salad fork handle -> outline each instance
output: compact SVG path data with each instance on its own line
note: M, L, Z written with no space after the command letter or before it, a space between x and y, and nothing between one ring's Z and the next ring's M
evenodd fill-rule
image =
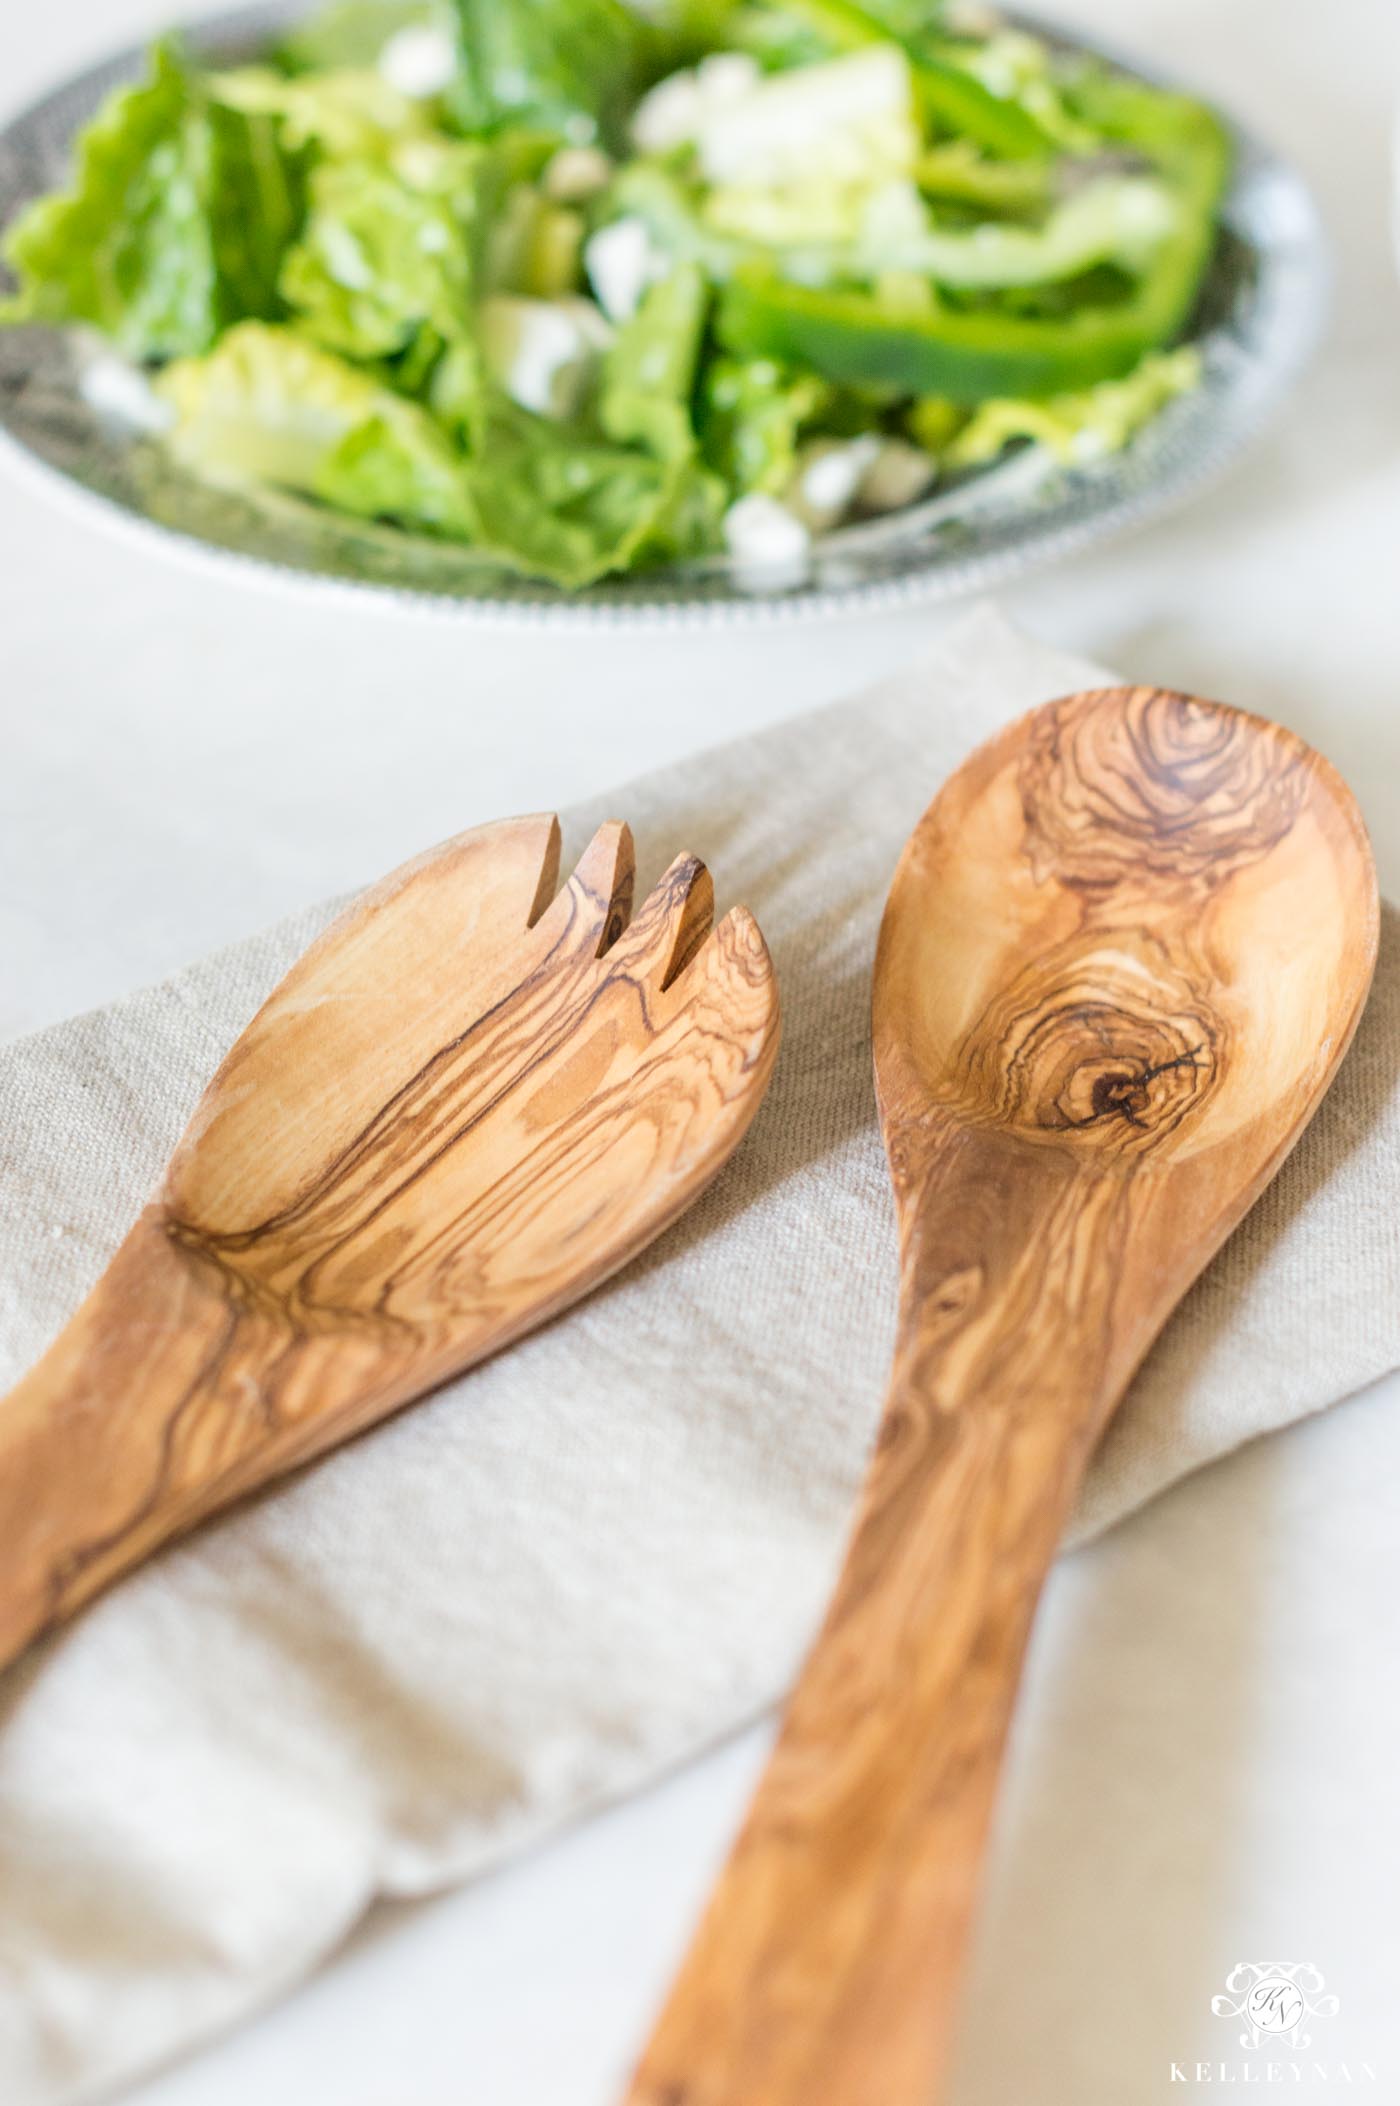
M46 1353L0 1404L0 1668L12 1661L33 1638L61 1619L143 1552L136 1547L162 1535L162 1481L170 1469L182 1398L189 1395L230 1313L170 1251L151 1209L130 1233L109 1269Z
M102 1278L43 1357L0 1403L0 1670L34 1640L194 1522L306 1456L308 1437L296 1414L292 1381L314 1380L319 1398L340 1389L339 1373L316 1341L298 1340L247 1301L215 1266L190 1254L161 1206L153 1204L135 1225Z

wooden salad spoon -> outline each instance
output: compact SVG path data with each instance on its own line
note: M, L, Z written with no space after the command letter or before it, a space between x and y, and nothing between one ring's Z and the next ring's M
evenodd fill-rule
M1234 710L1153 689L1078 694L1033 712L976 753L945 786L906 845L887 904L875 967L874 1042L877 1090L902 1235L901 1321L885 1415L844 1571L750 1813L632 2087L633 2106L931 2106L939 2096L993 1794L1033 1612L1089 1455L1148 1346L1184 1292L1276 1171L1326 1091L1361 1013L1375 961L1379 909L1368 841L1353 798L1328 763L1280 727Z
M0 1666L108 1583L195 1522L356 1433L555 1314L633 1256L683 1211L737 1147L761 1100L778 1048L778 1006L772 965L756 923L737 907L711 932L712 882L694 857L679 857L633 916L633 846L625 825L603 826L558 894L560 831L551 816L478 828L406 865L357 901L295 965L235 1044L202 1097L159 1191L57 1343L0 1406Z

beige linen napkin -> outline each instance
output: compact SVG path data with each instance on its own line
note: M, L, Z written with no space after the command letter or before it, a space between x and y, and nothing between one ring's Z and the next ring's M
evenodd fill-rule
M574 850L604 815L631 819L644 879L687 845L712 862L722 900L747 899L779 962L787 1031L778 1076L750 1139L718 1184L652 1252L568 1317L162 1559L105 1599L0 1686L0 2101L25 2106L92 2099L273 1998L333 1947L378 1893L412 1894L466 1878L574 1813L631 1789L771 1703L789 1679L828 1588L881 1395L894 1311L895 1247L868 1065L868 980L878 914L900 844L935 788L972 746L1025 707L1102 676L976 612L927 659L873 692L634 784L566 821ZM1188 1300L1150 1359L1094 1468L1076 1528L1091 1535L1200 1463L1349 1393L1400 1362L1400 937L1387 910L1376 996L1332 1095L1285 1171ZM16 1378L71 1312L149 1191L209 1071L256 1004L331 914L326 905L123 1001L0 1052L0 1389Z

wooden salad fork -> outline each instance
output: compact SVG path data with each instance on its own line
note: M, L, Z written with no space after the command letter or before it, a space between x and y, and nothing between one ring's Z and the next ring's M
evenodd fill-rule
M945 786L905 847L883 918L873 993L876 1085L902 1234L901 1320L885 1415L843 1574L760 1789L630 2093L633 2106L931 2106L941 2095L966 1941L1001 1754L1037 1598L1094 1444L1165 1318L1271 1177L1317 1107L1358 1023L1374 967L1379 910L1368 840L1352 796L1326 761L1273 723L1171 692L1125 689L1075 695L1032 713L977 752Z
M357 901L297 963L239 1038L202 1097L159 1191L57 1343L0 1406L0 1666L104 1586L192 1524L354 1434L555 1314L628 1260L683 1211L737 1147L761 1100L778 1048L778 1005L772 965L757 925L737 907L712 931L712 882L696 858L680 857L633 915L633 849L626 826L604 825L560 891L558 820L543 815L479 828L403 867Z

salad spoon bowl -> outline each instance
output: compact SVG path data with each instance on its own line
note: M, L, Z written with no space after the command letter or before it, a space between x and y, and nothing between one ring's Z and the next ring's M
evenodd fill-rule
M601 827L561 890L559 822L546 815L477 828L405 866L362 897L299 960L234 1045L202 1096L157 1193L64 1333L0 1406L0 1667L116 1577L204 1517L353 1435L552 1316L632 1257L688 1205L738 1145L761 1099L777 1052L778 1014L772 965L758 927L741 907L712 929L712 881L694 856L679 856L634 915L632 839L622 824Z
M1321 1100L1359 1020L1374 965L1379 915L1372 859L1354 799L1326 761L1273 723L1178 694L1140 688L1077 694L1034 712L977 752L947 784L906 844L886 906L874 979L874 1049L878 1096L901 1232L901 1313L888 1402L843 1572L753 1806L633 2085L632 2106L929 2106L941 2093L996 1778L1036 1602L1092 1449L1165 1318L1274 1173Z

